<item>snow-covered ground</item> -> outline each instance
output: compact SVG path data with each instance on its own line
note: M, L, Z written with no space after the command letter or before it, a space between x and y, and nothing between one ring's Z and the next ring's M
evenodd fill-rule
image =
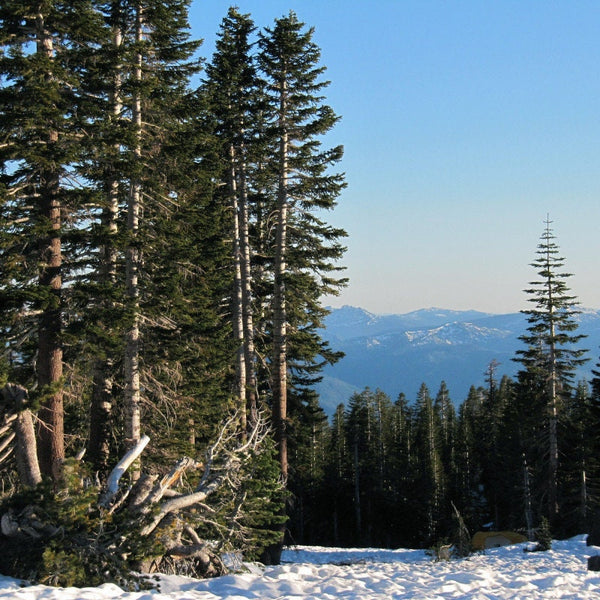
M587 556L600 553L600 548L586 547L584 535L568 541L554 542L552 551L542 553L524 553L522 545L493 549L466 559L447 562L435 562L422 551L411 550L343 549L300 547L284 551L282 565L251 572L202 581L170 576L161 578L161 591L130 593L108 583L97 588L57 589L38 585L24 587L16 580L0 577L0 600L245 600L250 599L277 600L380 600L440 600L444 599L499 600L513 599L526 600L547 599L600 600L600 573L587 572Z

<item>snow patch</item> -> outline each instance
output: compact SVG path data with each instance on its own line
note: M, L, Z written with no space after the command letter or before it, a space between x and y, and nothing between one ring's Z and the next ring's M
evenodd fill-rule
M129 593L112 584L105 584L96 588L76 588L58 589L39 585L23 586L20 581L0 576L0 600L281 600L334 599L355 600L389 600L444 599L461 600L542 600L551 599L590 600L600 598L600 574L587 572L587 557L600 552L599 548L585 546L585 535L554 543L552 551L540 553L524 553L522 545L497 548L460 560L434 562L421 550L350 549L298 546L284 550L282 565L206 580L195 580L187 577L159 576L160 591Z

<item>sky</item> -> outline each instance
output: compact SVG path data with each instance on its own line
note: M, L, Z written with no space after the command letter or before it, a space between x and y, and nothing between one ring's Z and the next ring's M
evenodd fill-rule
M324 299L328 306L354 305L378 314L399 313L430 307L503 313L525 309L530 305L523 291L537 276L531 265L548 215L567 270L572 276L567 283L583 308L600 308L600 5L599 1L507 0L492 2L469 0L239 0L235 4L262 29L293 10L305 25L315 28L314 40L322 50L321 64L327 67L326 102L343 118L323 141L326 146L343 144L346 152L338 170L345 172L348 185L335 210L326 215L327 223L347 230L347 252L343 261L350 284L338 297ZM201 54L211 59L216 34L231 2L219 0L193 0L190 16L193 36L205 39Z

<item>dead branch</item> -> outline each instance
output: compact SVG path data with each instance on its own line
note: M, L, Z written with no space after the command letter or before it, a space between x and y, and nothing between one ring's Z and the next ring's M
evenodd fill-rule
M240 441L238 426L240 416L236 413L227 419L220 431L215 443L207 449L203 476L194 492L173 498L164 502L146 526L140 532L142 536L149 536L169 514L174 514L203 502L212 494L228 481L236 482L245 457L262 443L268 434L268 427L263 416L258 419L253 428L245 440ZM177 473L175 468L170 475ZM219 468L215 469L218 461Z
M151 475L143 473L135 483L131 491L129 504L129 508L136 513L141 512L153 489L158 477L157 475Z
M5 415L3 424L0 428L0 436L2 436L11 429L12 425L17 418L17 414L16 413L13 413Z
M127 452L111 472L107 481L106 491L100 502L101 507L107 508L119 490L119 481L123 475L131 465L140 455L150 440L148 436L144 435L132 449Z
M168 489L181 479L183 475L188 469L197 467L200 465L196 461L188 457L183 457L178 461L170 472L162 478L160 482L155 487L148 499L148 504L154 504L161 500Z
M172 499L167 501L161 505L160 509L149 524L144 527L140 532L142 536L147 536L153 532L167 515L177 512L203 501L219 488L224 479L224 475L216 478L199 491Z
M5 439L5 440L0 443L0 454L4 452L5 449L12 443L15 438L15 434L13 430Z
M0 464L1 464L10 457L14 450L14 446L9 446L4 453L0 455Z

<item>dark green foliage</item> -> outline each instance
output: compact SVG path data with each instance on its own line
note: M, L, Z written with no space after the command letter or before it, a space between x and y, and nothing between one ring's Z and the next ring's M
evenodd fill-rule
M244 505L244 516L241 523L245 535L242 543L234 546L242 549L245 558L249 560L259 560L264 554L266 550L279 542L281 527L287 522L287 517L284 512L287 494L280 481L280 473L276 455L272 443L269 443L270 449L257 456L253 456L247 467L249 474L245 483L244 493L247 499Z
M21 538L6 538L2 540L3 551L0 556L0 572L7 575L57 586L94 586L109 581L125 586L137 580L132 573L135 544L116 552L117 539L113 539L115 524L108 515L103 515L98 507L98 491L96 487L83 483L90 478L83 474L78 463L70 461L65 465L64 476L60 492L54 492L49 484L45 483L32 490L14 496L6 500L0 508L0 512L39 522L48 527L48 532L34 542L25 535ZM126 560L127 549L131 553Z
M234 341L230 313L234 273L230 202L223 188L227 152L233 140L247 169L253 288L258 357L270 355L273 241L265 222L273 209L274 175L269 166L274 136L275 104L266 102L251 48L242 38L253 33L252 21L230 10L228 24L237 18L245 34L238 39L237 76L231 63L216 63L198 90L191 90L191 79L200 69L194 55L200 43L189 39L187 16L188 0L143 2L143 39L135 39L139 2L43 2L45 25L57 53L36 53L35 6L30 2L4 2L1 9L0 126L5 141L0 150L0 316L2 379L28 385L33 410L65 390L65 438L69 456L87 446L83 467L103 482L127 445L124 400L130 382L124 369L127 333L139 324L140 342L136 349L142 390L142 430L153 438L142 460L157 473L182 454L197 456L214 436L223 417L235 403ZM327 107L313 112L312 99L298 122L306 126L295 165L304 175L294 185L295 202L303 210L289 222L295 226L289 260L290 378L294 385L289 425L300 484L323 468L304 473L304 443L321 426L319 445L325 447L327 429L312 387L323 365L339 358L318 333L326 312L320 305L321 294L334 292L343 281L332 276L344 249L338 241L345 234L310 214L310 207L332 208L344 178L326 171L341 158L341 149L323 152L317 139L338 120ZM17 557L5 571L60 585L92 584L119 576L161 549L149 547L128 530L127 547L120 548L107 532L120 525L96 509L97 487L82 484L81 473L68 482L56 474L54 491L46 491L29 504L40 504L49 523L69 522L62 537L52 536L25 558L17 546L3 558ZM222 491L215 500L214 530L204 522L206 535L221 537L224 546L258 556L279 536L285 524L285 495L271 446L247 461L241 489ZM54 381L36 381L35 357L42 354L38 341L45 321L54 323L52 342L65 373ZM59 243L61 288L48 287L43 254L49 239ZM61 222L52 222L37 200L40 190L49 198L59 197ZM265 404L270 400L267 362L261 361L257 386ZM132 226L131 191L141 189L139 224ZM312 84L299 76L294 92L299 100ZM138 256L135 286L127 258ZM318 48L310 41L311 60L318 59ZM14 481L8 469L2 473L3 482ZM64 478L73 466L65 462ZM141 126L134 118L141 111Z
M523 312L528 315L528 332L519 338L526 344L526 349L517 351L517 360L523 367L518 376L518 389L514 406L515 426L519 428L521 452L534 470L535 479L533 487L540 498L545 497L546 507L540 512L554 524L557 520L561 502L559 486L560 454L559 423L572 389L572 378L576 367L586 362L585 351L577 345L584 336L576 333L578 324L575 318L579 313L576 309L576 298L568 294L569 290L565 281L571 275L562 271L564 259L559 256L559 251L548 219L538 247L536 260L532 264L539 277L526 292L536 308Z
M536 532L536 537L537 543L534 550L537 551L549 551L552 547L552 536L548 519L546 517L542 517L540 524Z

